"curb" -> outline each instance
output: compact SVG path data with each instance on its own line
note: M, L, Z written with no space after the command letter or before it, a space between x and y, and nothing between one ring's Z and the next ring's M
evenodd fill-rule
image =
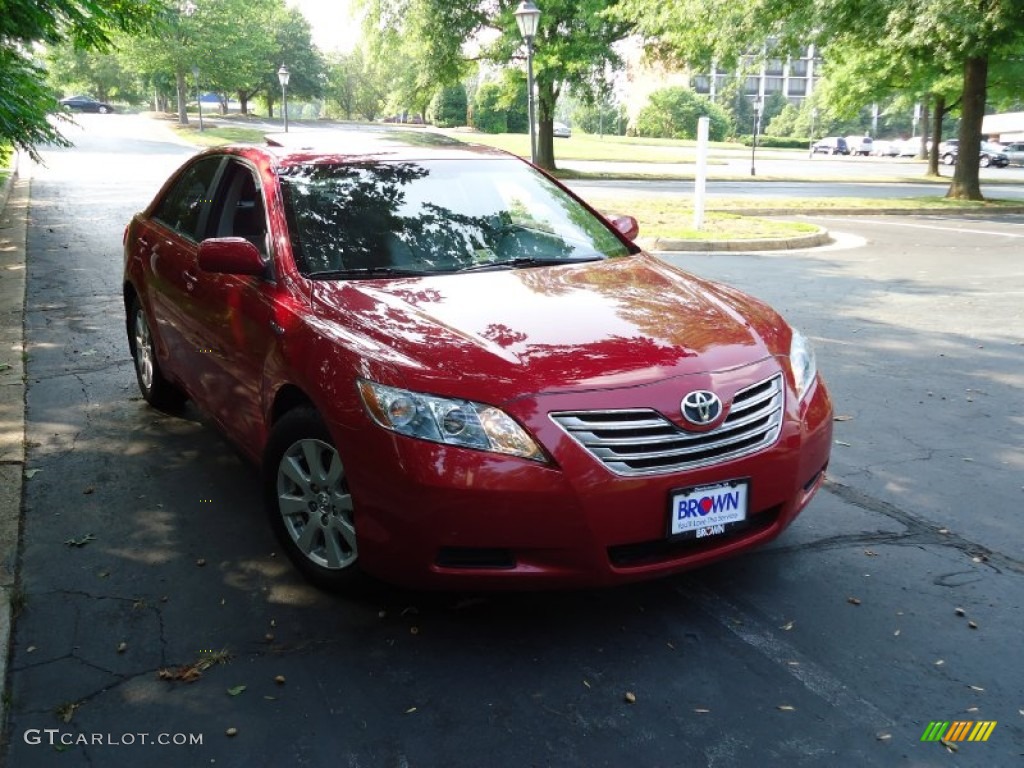
M988 209L954 209L939 206L876 208L800 209L796 208L750 209L707 209L711 211L741 215L766 217L773 216L790 216L813 217L890 215L955 215L959 216L986 215L997 213L1019 214L1024 213L1024 205L1004 206Z
M18 181L18 154L15 153L11 174L0 188L0 422L4 425L0 430L0 693L0 743L4 743L3 737L7 720L8 694L8 667L15 609L12 605L16 592L17 569L25 459L25 434L24 307L26 283L25 252L28 194L28 180Z
M645 250L665 252L724 251L743 251L788 250L812 248L833 242L828 229L819 228L817 232L806 235L784 238L749 239L741 240L682 240L657 238L639 243Z

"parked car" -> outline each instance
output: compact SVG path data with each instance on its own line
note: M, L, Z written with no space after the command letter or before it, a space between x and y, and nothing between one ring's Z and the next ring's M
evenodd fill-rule
M896 145L896 142L885 140L873 140L872 154L881 157L897 157L899 149Z
M110 113L115 111L113 107L107 103L98 101L90 97L78 95L66 98L59 101L60 105L67 110L85 112L105 114Z
M912 138L900 140L894 142L897 157L917 157L921 152L921 141L920 137L912 137Z
M873 151L873 139L869 136L847 136L845 140L849 151L851 155L870 156Z
M1009 163L1017 165L1024 165L1024 142L1012 142L1005 145L1003 151L1006 155Z
M1006 167L1010 162L1008 155L1004 152L1001 145L982 141L980 145L979 158L979 165L984 168L992 166L997 167ZM952 146L947 146L952 142L948 142L945 152L941 156L942 162L946 165L955 165L958 159L959 149L958 143Z
M553 124L553 137L558 138L571 138L571 128L562 122L555 121Z
M811 148L811 154L822 153L832 155L840 154L841 155L849 155L849 149L845 138L841 137L825 137L814 143Z
M808 340L765 304L734 289L687 273L646 254L634 243L636 219L598 216L568 189L512 155L420 131L383 129L326 136L291 132L267 145L209 149L188 160L126 227L123 289L129 347L141 393L152 406L173 409L189 397L261 469L268 520L295 565L315 584L336 589L357 587L365 574L413 587L531 588L606 585L659 577L729 557L778 537L820 488L831 450L832 407Z

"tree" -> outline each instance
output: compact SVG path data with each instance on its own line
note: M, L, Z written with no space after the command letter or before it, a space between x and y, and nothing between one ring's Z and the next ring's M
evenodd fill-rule
M428 119L435 125L442 127L453 127L466 125L468 107L465 87L460 82L458 85L441 88L434 97L428 109Z
M496 83L484 83L477 89L472 112L472 124L476 129L485 133L503 133L508 131L507 110L501 103L502 97L502 90L500 85Z
M0 144L8 142L37 158L36 146L45 142L66 146L68 142L48 119L48 114L57 111L57 96L46 82L46 71L30 52L36 42L54 45L71 42L83 49L105 50L110 47L112 35L118 30L140 30L150 22L156 10L152 3L124 0L5 0L0 18L0 115Z
M465 75L471 57L504 66L525 64L525 48L513 15L518 0L453 0L444 3L433 0L362 0L366 21L364 29L379 55L395 55L397 49L417 61L416 78L420 91L431 93L437 86L456 83ZM611 44L626 37L632 28L630 23L610 18L606 12L616 4L616 0L544 0L535 43L534 68L537 92L538 164L549 170L555 169L552 127L558 98L566 86L588 93L605 88L608 70L620 61Z
M720 141L725 139L728 131L729 119L723 109L706 98L682 87L670 87L655 91L650 95L648 104L643 108L637 118L636 127L638 136L685 139L696 139L699 118L705 116L710 117L709 140Z
M713 60L725 67L752 49L768 53L768 36L773 38L772 56L794 52L811 41L820 46L827 61L832 50L873 49L913 67L931 62L946 70L960 72L960 158L947 196L982 199L978 182L978 158L981 122L985 107L989 63L1015 57L1024 40L1024 0L984 0L978 3L961 0L833 0L817 3L803 3L790 0L762 0L753 6L733 0L622 0L614 14L634 23L663 57L709 67Z

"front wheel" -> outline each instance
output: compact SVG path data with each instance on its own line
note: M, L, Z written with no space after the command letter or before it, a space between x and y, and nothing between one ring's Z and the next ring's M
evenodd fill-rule
M271 526L289 557L306 578L317 586L332 590L351 590L363 579L358 565L358 544L355 526L355 512L343 464L325 424L315 409L302 407L291 411L284 415L273 428L264 457L264 496Z
M990 157L986 156L982 156L979 161L980 167L986 168L990 166L992 161Z

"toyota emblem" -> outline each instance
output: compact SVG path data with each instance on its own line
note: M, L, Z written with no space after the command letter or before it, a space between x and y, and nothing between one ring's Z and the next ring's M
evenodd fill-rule
M705 426L712 423L718 419L722 412L722 403L720 399L715 393L704 390L689 392L682 401L682 414L687 421L697 426Z

